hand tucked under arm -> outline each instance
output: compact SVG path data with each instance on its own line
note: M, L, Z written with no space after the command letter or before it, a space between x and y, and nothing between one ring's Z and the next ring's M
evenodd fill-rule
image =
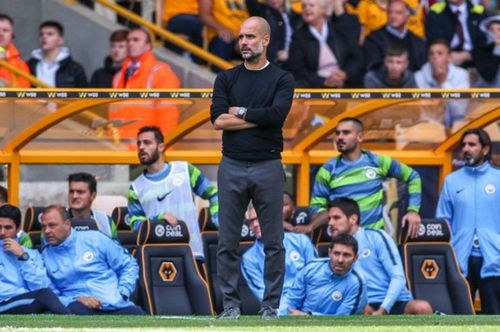
M240 130L252 128L256 127L257 125L246 121L235 116L231 114L222 114L214 121L214 128L217 130Z

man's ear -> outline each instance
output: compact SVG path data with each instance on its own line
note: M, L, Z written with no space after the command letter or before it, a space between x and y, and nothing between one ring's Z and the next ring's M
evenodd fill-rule
M162 154L165 152L166 146L165 148L165 143L159 143L158 146L158 148Z
M264 46L268 47L267 46L269 45L270 41L270 36L269 34L265 34L263 37Z

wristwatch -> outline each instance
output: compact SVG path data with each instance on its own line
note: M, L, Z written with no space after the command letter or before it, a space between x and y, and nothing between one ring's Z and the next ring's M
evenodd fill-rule
M236 114L237 117L241 119L244 119L247 111L247 108L243 107L238 107Z
M25 261L29 260L30 257L28 253L26 252L22 252L24 253L20 256L18 258L19 261Z

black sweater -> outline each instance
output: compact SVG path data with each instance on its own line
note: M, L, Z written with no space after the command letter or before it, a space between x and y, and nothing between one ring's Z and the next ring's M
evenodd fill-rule
M243 64L226 71L219 73L215 81L211 109L211 120L213 124L221 114L228 113L229 106L247 107L246 121L257 124L257 127L243 130L223 130L223 146L222 151L223 155L233 159L247 161L257 161L281 158L280 153L283 149L283 142L282 129L292 103L294 83L293 76L289 73L272 64L259 71L251 71L246 69Z

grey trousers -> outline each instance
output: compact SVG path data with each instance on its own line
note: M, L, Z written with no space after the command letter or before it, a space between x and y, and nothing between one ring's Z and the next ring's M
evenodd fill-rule
M282 224L283 218L282 213L285 176L282 167L281 160L277 159L255 162L240 161L223 157L218 172L219 228L219 233L217 255L217 272L220 288L223 295L224 308L241 307L241 301L238 291L238 284L240 269L239 245L244 214L251 199L252 200L260 223L265 254L264 281L265 287L262 308L267 307L278 308L283 284L285 268L285 255L283 243L284 232Z

